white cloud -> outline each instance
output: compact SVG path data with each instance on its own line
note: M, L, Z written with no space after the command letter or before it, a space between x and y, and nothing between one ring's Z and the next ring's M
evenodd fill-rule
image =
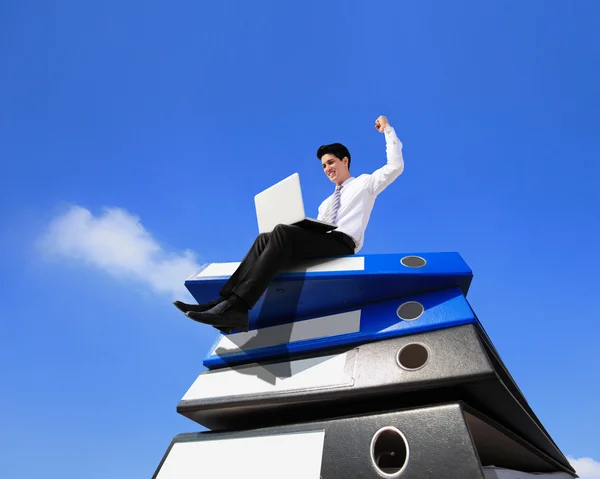
M195 254L188 250L177 253L167 253L144 227L139 218L120 208L107 208L101 215L95 216L87 209L79 206L73 206L69 210L53 219L39 242L44 253L53 257L76 260L105 272L121 279L128 279L148 287L154 292L170 294L175 297L185 294L184 280L199 268Z
M569 462L573 466L577 473L580 479L600 479L600 463L590 458L581 458L577 459L572 457L568 457Z

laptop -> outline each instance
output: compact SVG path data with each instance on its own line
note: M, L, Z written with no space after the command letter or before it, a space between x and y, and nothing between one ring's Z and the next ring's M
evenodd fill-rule
M271 232L277 224L282 224L295 225L319 231L326 232L336 229L336 225L328 223L315 219L306 217L301 188L299 174L295 173L256 195L254 199L259 233Z

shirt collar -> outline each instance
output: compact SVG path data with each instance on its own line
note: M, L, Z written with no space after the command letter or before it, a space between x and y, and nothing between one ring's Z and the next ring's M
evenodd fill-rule
M345 186L353 180L356 179L352 176L350 177L341 184L341 186Z

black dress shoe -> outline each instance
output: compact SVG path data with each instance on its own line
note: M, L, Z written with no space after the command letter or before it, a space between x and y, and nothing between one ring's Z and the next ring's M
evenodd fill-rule
M226 327L221 327L213 326L214 327L218 330L225 335L227 335L231 334L234 330L234 329Z
M200 304L202 305L189 304L179 301L174 301L173 303L178 309L184 313L190 311L199 312L203 312L208 310L215 306L225 299L221 297L208 303ZM231 328L226 328L216 327L216 329L220 331L224 334L231 334L232 330Z
M248 309L238 304L233 304L226 299L212 308L204 312L200 312L190 311L186 312L187 316L195 321L216 327L222 331L229 330L228 334L235 330L247 332L249 327L249 318Z
M199 312L203 312L209 310L224 300L224 298L220 298L212 301L208 303L200 304L189 304L179 301L174 301L173 303L178 309L184 313L187 313L188 311Z

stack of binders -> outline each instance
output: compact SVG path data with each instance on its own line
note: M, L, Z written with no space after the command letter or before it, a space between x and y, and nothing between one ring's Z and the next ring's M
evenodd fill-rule
M156 471L154 479L228 478L295 479L402 478L465 479L547 477L562 479L577 477L574 470L542 425L510 375L466 299L474 275L458 253L431 253L410 255L388 254L331 258L296 264L277 276L250 314L250 331L219 335L204 361L204 369L176 406L178 412L209 430L178 435L172 441ZM239 263L217 263L208 265L188 279L185 285L199 303L212 300Z

